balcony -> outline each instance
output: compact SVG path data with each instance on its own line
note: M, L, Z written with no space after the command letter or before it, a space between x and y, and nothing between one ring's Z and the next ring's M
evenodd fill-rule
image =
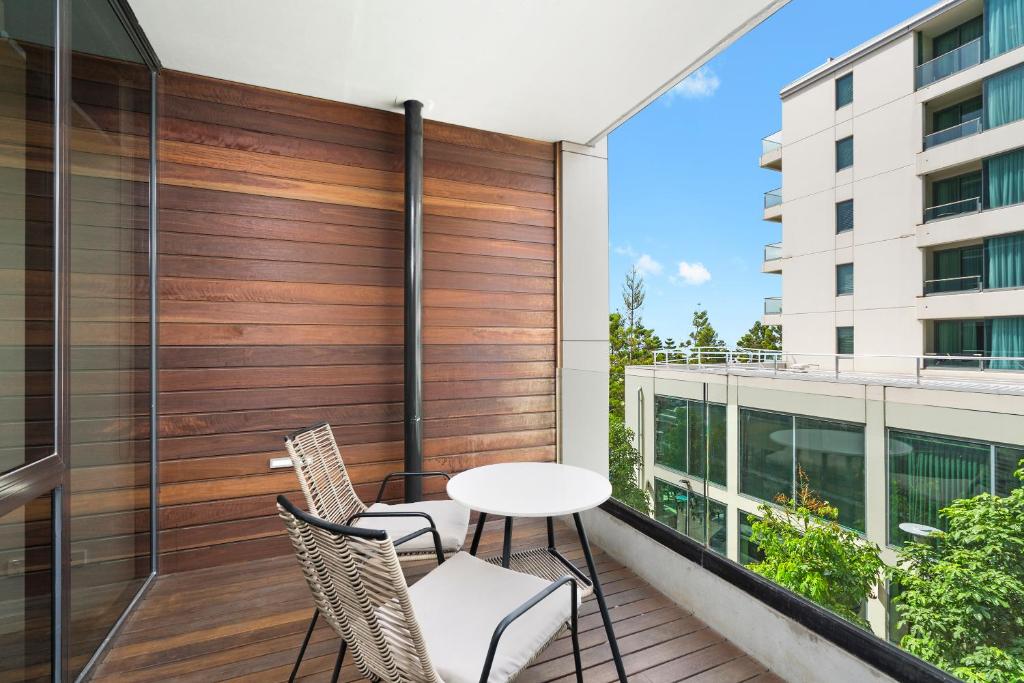
M782 132L778 131L762 139L762 147L759 164L761 168L782 171Z
M957 277L925 280L923 288L925 296L962 292L981 291L983 287L982 278L978 275L970 275Z
M919 89L966 69L981 63L983 38L979 37L953 50L920 65L915 68L915 87Z
M782 273L782 243L778 242L765 245L764 250L762 268L762 272L769 273Z
M966 199L925 208L923 219L923 223L955 217L967 214L979 213L982 209L982 202L981 197L971 197Z
M980 133L983 129L982 118L978 117L949 128L935 132L925 136L923 142L923 148L927 150L939 145Z
M782 205L783 201L782 192L782 188L778 188L765 193L763 203L764 209L763 216L764 220L776 222L781 222L782 218Z

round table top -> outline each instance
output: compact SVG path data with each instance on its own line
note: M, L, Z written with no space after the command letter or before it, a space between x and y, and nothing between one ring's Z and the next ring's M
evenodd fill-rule
M471 509L490 514L512 517L547 517L571 514L597 507L611 496L611 485L608 480L594 472L578 467L552 463L518 462L483 466L465 471L453 477L446 486L449 497Z

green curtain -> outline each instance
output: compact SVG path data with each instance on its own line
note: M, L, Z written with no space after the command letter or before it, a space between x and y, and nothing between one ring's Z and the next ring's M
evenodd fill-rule
M989 208L996 208L1024 202L1024 150L1018 150L990 158L986 162L988 186L986 201Z
M1020 287L1024 286L1024 232L998 237L985 240L986 280L985 287L990 288L999 288Z
M961 328L960 324L956 321L937 321L935 324L935 352L941 355L960 355L962 351L961 338L960 334Z
M1024 357L1024 317L1012 317L1008 318L994 318L991 322L991 350L989 355L996 357ZM1003 361L995 360L989 362L989 367L996 369L1007 369L1020 370L1024 369L1024 361Z
M961 258L959 248L935 252L933 258L933 279L941 281L934 283L932 291L939 292L958 291L960 282L951 278L959 278L961 274Z
M890 542L898 544L911 538L899 529L899 523L910 522L940 528L946 527L938 512L957 499L969 498L989 491L991 486L990 447L986 444L981 444L928 435L921 435L892 431L890 435L889 447L890 477L889 503L890 515Z
M986 57L990 59L1024 44L1024 0L985 0L985 11Z
M986 103L985 112L985 128L992 128L1010 123L1024 118L1024 66L1019 66L986 79L984 83L984 95Z

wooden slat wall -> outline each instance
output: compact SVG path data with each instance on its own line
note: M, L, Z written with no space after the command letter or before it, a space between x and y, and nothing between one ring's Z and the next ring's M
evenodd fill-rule
M300 496L293 471L269 471L269 458L284 455L283 435L324 419L332 424L361 495L371 499L384 475L402 465L402 117L396 114L167 71L161 78L160 143L160 302L161 572L173 572L288 552L272 502L278 492ZM552 144L429 122L425 128L425 467L453 472L483 464L514 460L553 460L555 455L555 156ZM441 481L428 484L428 493L440 494Z

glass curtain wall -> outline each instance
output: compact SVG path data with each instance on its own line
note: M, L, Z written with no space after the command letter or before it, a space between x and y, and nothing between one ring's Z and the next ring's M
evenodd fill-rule
M709 463L710 467L709 480L724 486L726 481L726 410L724 405L661 395L655 395L655 464L702 479ZM704 430L707 423L710 427L710 435Z
M985 79L983 87L985 104L984 108L985 128L993 128L1013 122L1024 118L1024 66L1019 66ZM977 107L981 108L980 100Z
M671 484L659 479L655 479L655 518L662 523L701 543L707 543L711 549L720 554L726 554L728 529L727 524L727 506L686 488Z

